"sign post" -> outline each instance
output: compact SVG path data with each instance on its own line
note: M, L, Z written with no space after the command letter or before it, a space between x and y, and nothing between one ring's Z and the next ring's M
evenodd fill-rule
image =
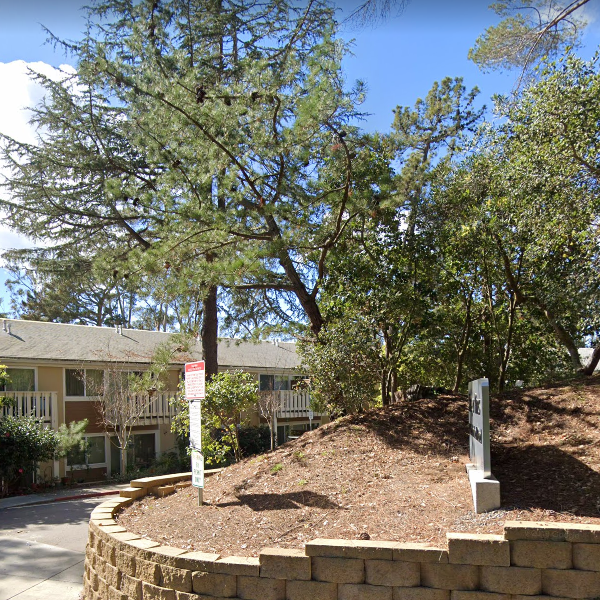
M205 398L205 365L204 360L185 364L185 397L188 402L190 426L190 446L192 450L191 456L192 460L192 485L198 489L198 505L201 506L203 502L204 474L204 459L202 454L201 437L201 400Z

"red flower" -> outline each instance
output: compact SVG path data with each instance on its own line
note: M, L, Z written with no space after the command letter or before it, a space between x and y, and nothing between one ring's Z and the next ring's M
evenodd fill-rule
M5 437L10 437L10 432L6 432L5 435Z
M19 468L18 471L19 473L23 473L23 469L21 468Z

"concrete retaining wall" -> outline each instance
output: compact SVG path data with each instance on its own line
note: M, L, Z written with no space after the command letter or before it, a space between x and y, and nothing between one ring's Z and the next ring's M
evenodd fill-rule
M246 600L549 600L553 598L600 598L600 526L572 524L528 522L506 522L503 536L448 533L448 548L432 548L422 544L317 539L307 543L304 550L263 549L258 558L227 557L164 546L128 532L113 521L113 514L134 500L130 496L100 504L92 513L85 561L84 600L209 600L235 598ZM132 481L132 489L159 493L190 474Z

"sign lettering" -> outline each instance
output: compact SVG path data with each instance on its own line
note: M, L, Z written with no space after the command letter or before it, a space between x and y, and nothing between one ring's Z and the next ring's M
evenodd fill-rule
M203 360L191 363L186 363L185 368L185 396L187 400L198 399L204 399L205 395L205 364Z

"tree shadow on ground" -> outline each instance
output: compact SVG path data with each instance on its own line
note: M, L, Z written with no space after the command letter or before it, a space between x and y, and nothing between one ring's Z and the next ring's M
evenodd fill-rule
M555 446L522 446L494 445L492 452L492 471L501 483L502 507L524 509L536 508L560 512L569 512L579 516L600 517L600 474L589 467L577 458Z
M236 494L237 501L233 502L214 503L213 506L220 508L235 506L248 506L251 510L256 511L292 509L301 509L303 506L317 508L342 510L343 507L332 501L325 495L306 490L305 492L292 492L280 494L271 493L255 494Z

